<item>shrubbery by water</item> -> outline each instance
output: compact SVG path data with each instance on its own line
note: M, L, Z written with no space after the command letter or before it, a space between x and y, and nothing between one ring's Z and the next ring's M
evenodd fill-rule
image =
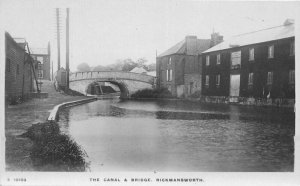
M68 135L62 134L60 132L58 124L55 122L47 122L33 125L28 130L28 131L22 135L28 137L34 142L30 156L34 165L38 171L84 171L89 167L84 158L86 154L80 147L77 143L72 140Z
M155 89L145 89L139 90L135 93L130 96L133 98L174 98L171 93L167 88L157 88Z

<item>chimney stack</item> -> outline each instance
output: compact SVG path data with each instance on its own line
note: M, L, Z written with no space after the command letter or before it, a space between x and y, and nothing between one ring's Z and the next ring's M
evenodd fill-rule
M218 33L213 32L211 35L211 46L209 47L212 47L222 42L223 42L223 36L222 36Z
M186 45L186 49L185 53L188 55L196 55L197 53L197 36L194 36L190 35L185 37Z

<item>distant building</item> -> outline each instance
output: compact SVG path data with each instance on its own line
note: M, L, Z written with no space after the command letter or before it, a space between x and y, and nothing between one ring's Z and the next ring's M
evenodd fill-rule
M198 62L198 55L202 52L210 48L214 43L218 43L222 40L222 36L219 36L217 33L212 35L216 41L212 41L211 39L199 39L195 36L188 36L182 41L178 43L163 53L159 55L156 59L156 64L157 86L160 87L165 87L174 95L178 97L189 96L197 91L201 92L201 78L202 70L201 63Z
M146 71L143 67L137 67L133 68L130 72L137 73L143 74L142 73L146 74L147 73L147 69Z
M222 96L229 97L231 102L237 102L241 97L252 98L284 98L295 99L295 42L294 25L293 20L288 20L282 25L266 29L239 35L221 43L203 52L199 58L199 62L202 62L202 94L206 96Z
M27 52L25 47L26 43L25 39L18 39L14 40L9 33L5 32L5 50L6 56L5 54L6 59L5 64L5 98L8 103L13 103L17 101L22 98L23 99L30 97L30 93L34 91L35 85L34 80L34 76L33 72L37 70L37 66Z
M31 55L34 59L35 60L39 63L38 68L38 78L40 79L47 80L51 80L50 71L50 57L51 53L50 48L50 43L48 43L48 47L46 48L31 48Z

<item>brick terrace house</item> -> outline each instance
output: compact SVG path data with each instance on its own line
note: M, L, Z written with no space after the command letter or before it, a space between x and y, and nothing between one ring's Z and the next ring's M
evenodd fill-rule
M48 47L46 48L31 48L31 55L38 63L38 78L40 79L47 80L51 80L50 71L50 57L51 53L50 48L50 43L48 43Z
M287 20L283 25L256 31L236 36L213 47L203 52L200 56L203 65L202 72L203 76L202 81L203 87L202 94L205 96L223 96L229 98L230 102L235 102L239 101L243 98L267 98L280 99L284 98L291 99L295 99L295 42L294 25L293 20Z
M16 101L19 98L25 98L29 97L31 92L33 92L34 87L34 83L33 70L31 64L30 64L33 60L25 50L25 41L18 43L12 38L10 34L6 32L5 35L5 51L6 55L5 74L5 100L9 103ZM36 66L34 63L33 65L34 69ZM16 41L20 42L20 38Z
M198 62L198 54L206 50L211 47L212 43L211 39L199 39L195 36L187 36L184 40L178 43L163 53L159 55L156 59L156 65L157 83L158 87L165 87L175 96L179 97L188 96L192 94L197 91L201 91L201 63ZM223 38L217 34L213 34L212 36L217 36L216 39Z

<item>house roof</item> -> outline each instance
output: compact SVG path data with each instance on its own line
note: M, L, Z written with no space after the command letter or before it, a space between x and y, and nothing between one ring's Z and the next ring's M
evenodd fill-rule
M48 49L46 48L30 48L31 54L36 55L48 55Z
M26 42L25 38L12 38L14 39L17 44L18 42L18 44L21 48L25 49L26 43Z
M234 36L215 46L201 53L207 53L237 47L244 46L252 44L260 43L270 41L293 37L295 36L294 29L294 25L293 20L288 20L290 21L287 21L282 25L269 28L252 32L238 35Z
M135 67L135 68L130 71L130 72L139 73L146 73L147 72L144 68L140 67Z
M189 40L185 39L181 41L161 54L157 57L169 56L167 55L177 54L196 55L197 55L208 49L210 46L210 39L198 39L194 36L187 36L187 38L190 37L194 37L196 41L197 42L189 42ZM189 48L188 46L189 44Z
M23 50L24 50L24 47L16 42L16 40L7 32L5 32L5 36L7 40L8 39L16 46Z

